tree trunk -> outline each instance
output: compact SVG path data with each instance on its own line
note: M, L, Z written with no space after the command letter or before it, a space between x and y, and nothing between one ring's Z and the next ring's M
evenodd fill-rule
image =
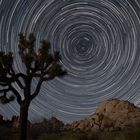
M28 123L27 125L28 121L28 111L29 105L23 104L25 105L21 105L20 108L20 140L27 140L27 127Z

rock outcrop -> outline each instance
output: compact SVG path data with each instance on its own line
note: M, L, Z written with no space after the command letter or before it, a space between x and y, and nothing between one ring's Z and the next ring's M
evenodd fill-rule
M101 103L97 108L95 113L84 120L74 122L71 124L69 124L65 125L65 129L70 130L79 131L77 130L84 131L113 131L127 129L134 127L136 124L140 123L140 108L137 107L133 104L127 101L122 100L112 99L113 100L108 100Z
M20 124L20 118L17 116L13 116L11 120L4 120L2 115L0 115L0 127L4 127L13 128L19 128ZM28 120L28 128L31 124Z
M49 118L51 119L45 119L41 122L37 123L30 123L30 121L28 121L28 127L33 128L31 129L35 129L41 132L57 132L63 130L64 123L56 118L54 117ZM19 116L13 116L11 120L4 120L2 115L0 115L0 128L8 128L12 129L19 128L20 126L20 120Z
M11 127L12 125L12 121L10 120L4 120L2 115L0 115L0 128L3 127Z
M64 123L63 122L58 120L57 118L53 117L49 118L51 119L44 119L42 122L38 123L32 124L32 128L37 129L43 130L41 131L44 132L42 131L48 132L52 132L61 131L63 129Z
M53 117L49 119L45 119L41 122L32 124L28 121L28 124L30 128L34 128L42 132L52 132L69 130L78 131L114 131L128 129L132 128L138 124L140 124L140 108L135 106L134 104L127 101L121 100L113 99L111 100L103 101L97 108L94 114L90 116L83 120L72 122L74 123L64 125L64 123L63 122L58 120L57 118ZM19 128L19 117L13 116L11 120L4 120L2 115L0 115L0 127L17 128Z

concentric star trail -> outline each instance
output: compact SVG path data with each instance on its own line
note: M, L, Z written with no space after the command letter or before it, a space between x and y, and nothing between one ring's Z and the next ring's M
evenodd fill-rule
M22 32L26 35L33 31L37 38L36 47L38 48L41 39L48 39L51 43L51 53L58 49L62 57L61 63L68 73L63 79L59 78L55 78L54 80L44 83L39 96L31 103L29 114L29 119L34 121L46 117L55 116L64 121L67 122L83 118L93 113L96 107L101 101L112 98L116 98L128 100L140 106L140 27L140 0L35 0L0 0L0 49L7 52L10 51L14 52L15 56L15 60L14 67L16 71L24 72L24 68L20 60L18 53L18 33ZM7 117L14 115L19 113L19 108L16 101L5 106L0 106L0 113ZM32 88L34 89L37 82L35 78ZM17 85L14 86L20 91Z

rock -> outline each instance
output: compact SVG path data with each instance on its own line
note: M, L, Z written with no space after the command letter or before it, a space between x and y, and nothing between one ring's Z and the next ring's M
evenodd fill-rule
M99 106L98 108L97 106L96 113L126 113L131 112L135 110L136 110L136 107L134 106L135 105L127 101L114 99L115 100L111 99L113 100L109 100L102 102ZM139 110L140 112L140 109L137 108L137 110Z
M114 129L115 122L107 116L104 116L101 122L101 130L107 131L111 130L115 130Z
M133 128L136 124L140 123L140 108L135 106L134 104L128 101L113 99L112 100L108 100L101 103L97 108L95 113L87 118L86 119L74 122L70 125L68 125L69 129L73 130L88 131L116 131L120 130Z
M127 129L132 127L138 123L140 123L140 108L137 107L133 104L127 101L114 99L115 100L108 100L103 102L97 108L95 113L99 113L104 115L104 116L109 118L111 120L109 121L103 119L102 122L103 123L106 123L105 127L102 123L102 128L103 130L107 128L106 127L107 124L109 128L109 123L112 122L112 127L113 125L112 131L114 127L114 130L118 129L116 128L123 129ZM111 127L110 125L110 127L109 130Z
M42 122L33 124L32 125L31 127L34 128L39 129L39 131L46 132L54 132L58 131L63 130L63 126L64 126L63 122L58 120L57 118L53 117L49 119L44 119Z
M64 126L63 122L58 120L57 118L53 117L49 119L48 122L49 127L50 125L50 130L54 131L58 131Z

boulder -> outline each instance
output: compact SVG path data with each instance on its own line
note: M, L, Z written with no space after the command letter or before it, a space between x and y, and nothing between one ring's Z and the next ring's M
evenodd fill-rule
M83 120L78 121L71 123L73 124L66 125L70 127L68 128L72 130L89 131L115 131L119 130L128 129L132 128L139 123L140 123L140 108L135 106L134 104L124 100L113 99L111 100L107 100L102 102L97 108L94 114Z
M109 128L109 123L112 122L113 126L112 130L115 130L119 128L120 129L126 129L130 128L139 123L140 123L140 108L136 107L133 103L131 103L128 101L114 99L112 100L108 100L101 103L97 108L95 113L96 113L100 114L99 113L104 115L104 117L102 121L102 123L104 123L108 125ZM102 128L103 130L106 129L106 125L104 125L102 124L103 127ZM105 120L106 117L110 119L110 121ZM110 125L110 127L109 130L111 127Z
M96 112L97 113L124 113L133 112L137 110L138 111L140 111L140 108L138 108L132 103L131 103L128 101L113 99L112 100L108 100L103 102L97 107Z

